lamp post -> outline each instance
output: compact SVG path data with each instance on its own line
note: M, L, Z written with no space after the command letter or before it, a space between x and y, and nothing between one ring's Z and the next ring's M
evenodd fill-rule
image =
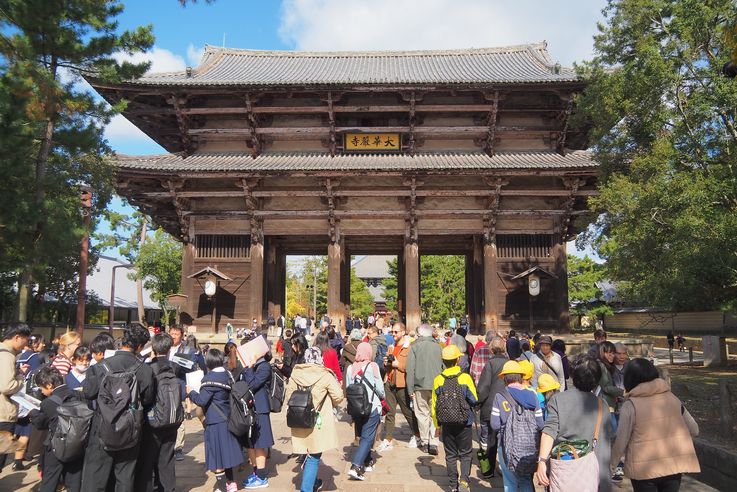
M86 285L88 265L89 237L89 228L91 219L92 197L92 189L83 184L80 188L80 195L84 232L80 247L80 260L78 286L77 307L76 330L81 337L83 333L85 320L86 294Z
M109 317L109 330L111 334L114 326L114 318L115 296L115 284L116 268L131 268L134 266L131 264L121 264L113 266L112 270L111 279L111 290L108 315Z

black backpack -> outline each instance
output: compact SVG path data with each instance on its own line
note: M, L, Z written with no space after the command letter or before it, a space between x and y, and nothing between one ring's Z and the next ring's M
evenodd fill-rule
M366 418L371 415L372 407L372 400L375 393L375 389L363 375L365 367L354 376L353 382L346 387L347 413L355 419L360 418ZM371 397L369 397L367 386L372 390Z
M101 382L97 400L98 409L101 417L99 429L99 436L106 451L118 451L132 448L139 442L141 434L143 411L141 407L138 383L135 373L142 364L140 361L131 371L111 372L110 368L104 362L100 364L106 372Z
M287 426L291 428L306 429L313 429L316 423L318 414L328 394L327 390L325 396L320 404L316 409L313 403L312 392L313 385L306 387L297 385L297 389L292 393L288 402L287 415Z
M84 454L94 413L85 402L71 397L64 400L56 395L48 397L57 404L57 425L50 439L52 451L59 461L66 463L80 459Z
M470 405L465 397L464 390L458 381L460 373L451 376L447 376L441 373L441 375L444 379L444 384L439 390L436 395L436 416L439 424L461 425L467 423L469 416Z
M180 380L176 376L172 367L157 364L151 366L155 374L157 389L156 399L154 404L147 414L148 423L152 428L157 429L174 428L180 426L184 419L184 409L182 403L181 393L182 393Z
M272 365L272 377L269 390L270 408L272 413L280 413L282 409L286 393L286 379L276 367Z
M253 395L247 382L243 381L231 382L230 386L218 382L210 381L202 384L202 387L210 386L219 388L229 391L229 415L227 415L213 402L210 403L216 411L227 423L228 430L236 437L245 437L250 438L252 428L256 420L256 416L253 410Z

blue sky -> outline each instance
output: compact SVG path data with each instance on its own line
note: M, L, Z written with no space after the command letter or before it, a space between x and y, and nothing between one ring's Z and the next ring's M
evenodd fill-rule
M151 60L153 72L182 70L187 66L197 66L205 44L251 49L316 50L444 49L499 46L546 41L552 57L566 66L591 57L596 24L602 17L600 12L606 2L602 0L560 0L555 2L535 0L340 0L218 0L210 4L203 0L183 8L177 0L127 0L124 11L119 17L120 29L132 29L140 25L153 24L157 43L149 53L134 56L135 61ZM121 116L116 116L106 129L106 135L111 146L116 152L133 155L164 153L163 149ZM127 211L117 198L112 205L116 210Z

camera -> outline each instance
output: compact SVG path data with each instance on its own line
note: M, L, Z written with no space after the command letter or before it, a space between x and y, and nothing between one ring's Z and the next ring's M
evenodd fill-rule
M387 361L387 365L391 365L395 360L395 356L392 354L388 355L387 355L386 359Z

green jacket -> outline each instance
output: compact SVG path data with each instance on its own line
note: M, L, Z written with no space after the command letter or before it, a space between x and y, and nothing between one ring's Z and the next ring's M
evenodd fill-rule
M617 411L617 397L623 397L624 391L616 386L611 375L608 371L603 363L599 362L602 371L602 375L599 384L601 394L600 395L609 406L611 411Z
M407 360L406 381L408 391L425 390L432 390L435 377L436 377L443 371L442 356L441 358L442 350L438 342L433 337L419 337L411 344L409 355Z

